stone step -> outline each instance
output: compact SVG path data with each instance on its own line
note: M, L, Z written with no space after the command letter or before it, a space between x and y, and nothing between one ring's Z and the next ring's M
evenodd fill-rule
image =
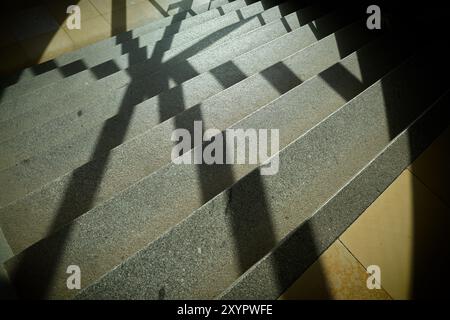
M395 179L418 156L450 125L450 94L448 91L431 106L419 117L393 139L365 166L348 181L327 201L316 210L313 215L300 224L287 234L276 246L216 298L236 300L253 299L257 300L272 299L277 299L356 219L366 208L370 206ZM97 296L98 287L87 290L92 297ZM105 284L103 288L107 290Z
M133 254L159 237L213 198L225 200L224 191L252 171L257 165L178 165L171 163L142 179L113 198L96 207L62 228L51 236L36 243L6 263L11 279L22 295L56 298L72 298L75 292L66 289L66 269L68 264L78 264L83 272L83 287L89 286ZM318 75L302 83L306 78L292 70L299 84L276 100L258 110L248 110L248 103L241 103L235 99L250 99L242 88L239 95L228 92L229 100L211 107L203 106L186 122L192 124L192 119L203 120L204 130L212 127L222 130L240 120L233 128L280 128L280 147L284 148L365 89L389 71L405 54L402 49L396 55L394 48L399 39L390 39L367 46L350 55ZM261 94L274 90L280 94L276 76L272 78L269 73L263 72L266 85L256 81ZM151 264L158 264L167 261L174 266L179 262L172 260L172 251L165 251L164 258L160 260L147 260ZM284 171L283 178L292 174L298 184L305 179L297 179L298 175L310 173L295 166L295 172ZM207 265L226 265L228 261L212 259L209 255ZM174 120L171 128L190 128L183 122ZM278 72L293 69L295 65L283 65ZM240 189L242 193L251 193L259 187ZM420 64L414 64L408 70L419 71ZM288 193L282 192L282 198L291 199ZM328 169L333 170L329 163L320 163ZM288 159L281 158L279 163L289 163ZM346 149L340 149L341 154L349 154ZM349 166L355 164L350 161L342 161ZM360 67L364 67L364 78L362 78ZM303 166L303 162L295 161L296 165ZM308 153L294 153L306 157ZM210 207L204 205L205 210L211 212ZM156 269L147 274L156 275ZM191 293L195 292L195 286L191 286ZM215 283L225 284L216 278ZM321 190L313 187L310 192ZM178 294L185 287L180 285ZM225 247L232 243L220 243ZM72 192L83 190L77 187ZM211 242L218 239L208 237ZM58 214L52 221L59 220ZM189 264L178 265L188 268ZM251 203L257 207L260 202ZM281 177L280 173L271 177ZM144 290L150 295L152 290ZM219 206L227 202L220 201ZM321 154L329 156L321 150ZM208 230L201 227L202 232ZM204 237L196 237L196 241ZM317 156L308 161L316 160ZM220 225L219 230L225 231ZM220 273L224 276L230 273ZM406 77L413 80L418 78Z
M429 69L430 55L425 61L420 58L411 60L384 77L362 93L343 105L305 133L295 134L291 131L305 116L299 109L295 98L289 103L279 101L278 105L255 123L251 120L237 128L264 128L279 127L294 139L279 152L280 171L276 174L264 176L256 169L188 216L185 220L107 273L77 295L77 299L209 299L217 297L231 299L272 299L286 288L286 270L298 266L297 261L313 261L312 256L317 257L315 250L322 251L347 227L355 217L355 212L362 212L380 192L376 186L387 186L410 162L402 161L400 165L395 162L408 154L408 137L402 134L430 105L447 87L432 82L434 72ZM448 100L439 109L446 119L439 124L441 128L449 124ZM282 240L294 236L296 240L287 251L275 250L285 244ZM296 117L285 116L278 118L279 114L296 110ZM81 271L91 267L86 254ZM355 197L340 197L351 189ZM252 281L234 283L243 274L242 278ZM426 127L434 127L434 120L427 123ZM420 97L410 95L420 89ZM398 148L396 137L404 141ZM285 126L288 120L292 121L288 130Z

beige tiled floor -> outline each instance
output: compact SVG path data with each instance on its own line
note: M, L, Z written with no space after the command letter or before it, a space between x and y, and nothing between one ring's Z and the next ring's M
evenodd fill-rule
M145 0L90 0L91 2L100 13L103 14L110 12L113 10L117 9L121 9L126 6L133 6L139 3L148 2Z
M130 30L138 26L143 24L147 21L150 21L162 18L163 17L149 2L145 1L137 1L139 2L128 5L124 11L123 8L115 8L111 11L102 12L102 15L106 21L110 24L113 33L118 33L126 30Z
M365 212L341 237L341 240L365 267L374 264L379 265L382 271L382 285L394 299L407 299L416 297L417 281L422 281L432 282L437 280L434 274L427 272L434 270L442 261L441 252L444 257L450 248L448 241L444 241L450 227L449 210L433 193L406 169L400 176Z
M80 19L82 22L99 16L101 15L99 11L93 5L90 0L75 0L61 0L57 1L51 0L47 0L45 4L47 8L52 15L60 25L64 24L68 16L67 11L66 13L68 7L76 3L80 8L81 14Z
M64 29L59 29L55 32L42 34L20 42L20 43L26 54L30 60L36 63L41 63L54 58L60 55L64 52L71 51L75 49L75 45Z
M326 298L324 299L385 298L384 292L393 299L440 298L449 296L450 279L447 275L447 264L450 259L450 206L442 200L447 200L450 168L449 150L450 146L450 127L410 166L378 198L341 236L284 294L282 298L297 299ZM381 287L386 290L375 295L367 296L365 290L367 275L360 273L370 265L378 265L381 270ZM356 265L360 266L362 270L357 270Z
M389 295L382 289L375 289L369 290L366 285L367 274L364 268L339 241L335 241L321 256L280 298L281 300L302 299L352 299L383 300L391 299Z
M77 49L109 37L111 33L111 27L109 23L100 15L89 19L84 20L82 23L84 27L92 31L88 33L83 30L74 29L70 30L64 24L64 31L72 41L73 45Z

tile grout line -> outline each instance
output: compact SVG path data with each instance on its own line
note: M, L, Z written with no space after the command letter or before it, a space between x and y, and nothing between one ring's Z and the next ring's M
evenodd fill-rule
M339 236L336 241L338 241L344 248L356 261L363 269L365 271L367 270L365 266L363 264L353 253L344 243ZM395 300L387 290L388 289L384 288L380 283L381 291L382 289L391 300ZM354 221L353 223L350 225L353 225Z
M102 16L102 15L101 13L93 3L91 0L88 0L89 3L94 9L98 14L98 15Z

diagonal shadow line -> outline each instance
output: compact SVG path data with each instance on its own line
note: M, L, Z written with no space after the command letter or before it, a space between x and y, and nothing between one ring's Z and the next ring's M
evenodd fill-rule
M133 77L122 100L118 113L113 117L108 119L103 127L94 151L91 157L91 161L81 167L77 168L73 173L74 177L69 184L68 190L65 194L65 198L57 215L57 219L50 230L56 230L61 226L82 214L91 208L104 173L107 168L109 155L109 151L123 142L135 105L149 97L153 96L155 87L142 86L142 79ZM180 90L173 90L169 100L161 99L160 106L164 106L159 109L161 114L166 117L165 112L170 109L170 117L180 112L184 111L183 93L180 86ZM168 84L170 73L167 73L157 81L162 85L157 87L158 91L164 91L169 88ZM183 71L190 75L197 75L194 69L192 69L188 63L184 63L183 67ZM180 77L181 73L173 74L175 80L181 83L184 79ZM173 104L175 100L178 104ZM202 45L199 49L203 49Z
M240 219L235 219L232 224L238 249L240 253L239 255L241 268L246 269L255 262L249 260L249 253L255 252L247 249L256 246L261 246L260 242L247 247L248 242L258 238L248 238L248 229L242 221L243 216L241 208L246 208L243 212L248 214L249 207L244 206L250 203L254 204L254 202L244 201L236 201L232 193L229 194L230 202L230 210L239 213L234 216ZM204 201L209 200L214 193L210 190L211 182L210 177L218 178L222 181L226 181L226 183L233 183L233 177L230 169L223 166L219 167L212 165L202 165L198 167L199 169L199 174L201 182L201 187ZM265 208L268 206L261 182L258 177L256 184L256 192L260 198L256 203L259 210L256 212L264 212L269 214L270 210ZM269 222L262 225L270 230L259 232L266 235L265 239L268 247L272 246L274 242L273 229ZM360 81L349 72L346 77L347 81L353 82L356 87L363 86L364 81ZM344 99L349 100L353 96L345 92L341 92ZM201 121L202 115L199 113L196 118ZM362 63L361 68L364 74L365 65ZM244 194L248 190L243 190L239 195ZM279 83L273 85L279 89ZM277 270L283 270L281 264ZM335 68L343 68L339 64ZM325 75L324 80L328 80ZM387 109L391 108L387 104Z
M244 192L237 197L233 197L231 191L229 195L229 206L227 209L228 213L233 217L231 225L239 262L239 267L243 273L246 270L266 253L271 248L275 245L276 241L274 233L273 226L270 216L270 212L261 178L258 170L251 176L254 180L252 184L256 191L257 199L249 200L248 196L241 196L245 194ZM205 203L220 192L232 185L235 181L231 165L214 164L210 165L206 164L196 165L199 180L202 202ZM264 74L265 78L272 83L281 94L286 92L302 82L286 67L281 70L287 72L288 76L281 82L275 80L276 71L273 75L270 69L266 70ZM178 117L175 118L175 129L186 129L193 135L193 121L202 121L203 118L200 109L196 108L188 111L191 113L188 122L180 121ZM260 218L260 222L258 232L249 232L249 230L256 230L245 223L245 217L252 219L257 213ZM233 83L216 69L212 73L225 88L229 86ZM225 65L237 77L243 79L246 75L230 62ZM162 98L159 105L160 112L163 113L166 108L172 107L173 100L166 101ZM180 102L183 98L182 87L180 87L177 93ZM227 146L225 144L224 149L224 154L226 157L226 150ZM255 207L260 208L255 213L254 209ZM278 64L275 68L282 69ZM178 111L182 111L184 108L180 107ZM259 204L256 206L250 204L254 203ZM255 194L251 191L248 195ZM161 117L165 117L164 113ZM243 206L244 203L247 207Z
M19 264L12 272L11 278L17 289L19 296L36 298L41 299L49 297L53 286L54 276L61 255L65 248L65 241L60 241L56 246L52 260L47 262L44 270L47 271L41 273L39 278L33 283L28 283L30 270L30 266L37 264L36 260L38 257L27 253L20 259ZM83 203L76 208L82 210L88 207L94 197L107 163L107 157L104 157L101 162L102 166L98 171L93 172L93 184L81 195L79 187L80 183L85 177L81 176L77 170L73 174L70 181L69 186L66 191L62 202L50 229L51 230L56 229L61 223L66 221L67 215L66 210L72 208L79 198L81 196L83 197ZM113 1L112 28L125 28L126 22L126 11L125 0ZM64 237L67 240L70 236L70 229ZM102 134L99 140L100 144L106 136ZM131 110L127 112L127 118L131 117ZM126 125L121 130L125 132ZM105 128L109 127L106 124Z
M60 258L64 251L66 241L60 241L55 247L53 261L47 261L44 266L39 264L39 257L32 254L22 256L17 267L13 271L11 277L14 283L17 284L19 295L28 297L41 298L51 297L55 271L58 265ZM76 170L73 174L63 200L54 220L51 230L56 229L67 221L67 210L73 209L74 202L81 198L83 199L81 205L77 207L78 214L87 210L90 206L93 200L107 165L108 159L108 155L104 155L101 159L97 168L91 172L94 175L87 177ZM119 143L123 138L134 109L126 103L122 103L119 113L123 116L123 121L119 129L118 139ZM99 138L96 150L93 154L93 158L98 155L98 151L103 149L103 143L109 139L107 132L112 131L108 121ZM131 72L132 80L128 86L127 91L123 100L127 101L135 98L130 96L135 94L134 88L138 83ZM125 25L125 13L120 10L115 10L114 20L119 25ZM155 63L159 59L163 58L163 52L164 48L156 50L151 60ZM36 269L43 271L38 278L32 276L30 281L29 275L37 272ZM86 190L79 187L85 185L85 178L89 178L90 184ZM65 240L70 237L71 230L66 230L64 236ZM200 46L202 48L206 46L206 42ZM119 8L121 4L114 2ZM182 95L181 90L178 94ZM196 52L192 50L189 52Z
M281 61L264 70L260 73L279 93L281 95L287 92L297 86L304 82L282 62L284 61Z
M228 192L228 200L227 213L231 218L231 226L240 272L244 272L276 244L274 230L268 203L260 175L259 170L255 170L251 175L253 190L239 190L238 195L234 198L232 188ZM226 164L203 164L195 165L198 177L202 203L205 203L224 190L232 186L236 180L233 173L232 165ZM239 68L230 61L212 70L211 74L226 88L233 84L236 79L242 80L247 77ZM174 125L175 129L185 129L189 131L192 137L194 133L193 121L204 121L200 108L194 108L187 111L191 114L188 121L182 121L180 117L175 117ZM293 75L281 83L273 81L275 87L281 92L285 92L292 87L294 82L301 83L301 80ZM162 99L160 103L160 118L166 118L165 109L171 108L170 100L166 101ZM223 137L223 159L227 158L227 149L234 146L226 146L226 131ZM257 229L251 224L256 214L260 222ZM271 81L270 72L266 70L266 78ZM215 141L214 137L210 142L204 143L203 148ZM182 98L182 86L178 92ZM195 147L191 140L191 148ZM283 84L290 84L284 88ZM227 70L225 74L220 71ZM181 142L176 140L175 144Z
M198 75L198 72L185 61L201 51L210 47L217 41L221 39L224 35L233 31L255 18L251 17L242 21L237 22L213 33L197 42L163 63L161 61L167 50L170 49L170 43L164 42L158 42L151 57L146 59L147 54L146 47L140 48L131 59L135 62L139 62L139 65L133 65L125 69L134 79L144 81L146 77L150 77L154 75L159 77L156 79L152 78L152 87L145 87L136 85L133 89L136 94L127 96L123 103L134 105L154 96L163 91L170 89L167 82L169 77L174 80L179 84ZM112 66L110 61L98 66L93 70L97 77L105 77L117 71L118 67ZM170 72L172 66L182 70L182 72Z
M79 72L93 68L86 65L82 59L76 60L70 63L62 65L58 65L53 59L39 64L32 64L37 62L35 61L31 61L32 65L28 67L36 76L56 69L63 77L69 77ZM114 22L115 28L119 33L115 35L116 39L116 44L125 43L133 39L132 33L119 26ZM186 17L183 17L187 10L192 15L198 14L192 10L189 11L179 2L177 7L175 3L170 5L174 8L178 7L184 10L176 14L176 16L181 17L181 20ZM8 76L9 80L8 81L9 85L16 83L20 77L20 71L17 71ZM165 17L171 16L154 0L149 0L157 10ZM168 30L177 30L171 24L165 28ZM133 48L125 49L127 47L124 47L124 53L128 52L139 46L134 46ZM1 102L1 97L4 87L0 86L0 100ZM74 5L77 4L79 0L75 0ZM115 10L119 8L120 7L116 7ZM45 47L41 50L44 51Z
M257 169L244 178L250 181L247 185L255 186L255 190L251 191L240 188L234 192L229 191L230 207L232 214L231 223L236 244L240 249L239 260L242 273L258 261L278 243L274 231L274 226L271 217L270 205L267 201L267 197L264 193L264 184L260 173ZM364 87L364 82L360 82L357 78L338 63L319 75L348 101ZM269 68L260 73L281 95L303 82L287 66L279 62L276 69ZM306 222L302 227L302 248L291 249L291 253L297 251L301 258L294 257L295 263L299 268L298 273L302 273L316 260L318 253L316 249L313 229ZM292 270L287 265L286 257L275 252L271 270L277 292L283 292L294 280L291 275ZM324 298L332 298L323 267L318 263L315 271ZM309 26L316 36L320 38L324 31L320 26L309 23ZM338 81L330 77L338 69L345 76ZM334 85L341 82L350 83L351 91L345 90L346 86ZM255 217L265 222L255 227L254 222ZM284 76L282 81L274 75L281 70ZM345 43L342 50L347 50ZM238 193L237 197L232 195ZM255 232L248 232L255 229Z
M236 216L232 215L231 223L237 248L240 248L239 259L242 271L245 271L276 245L277 241L274 235L274 229L273 222L271 218L270 205L266 200L267 196L264 195L263 180L258 170L245 177L251 181L248 185L255 186L255 191L253 195L251 191L241 188L237 191L229 192L230 206L230 210L236 212ZM302 83L302 80L297 77L290 69L281 62L274 65L278 68L264 70L261 74L272 86L282 94ZM289 268L286 267L286 257L275 255L272 267L275 285L277 288L278 292L283 292L292 280L289 276ZM305 225L303 234L306 250L300 252L303 256L301 260L306 262L303 266L302 272L306 269L307 265L315 260L316 254L314 234L312 229ZM326 297L331 297L324 274L323 268L319 265L316 272L321 280L321 286ZM356 77L349 73L344 78L352 83L351 87L360 88L363 86ZM256 227L257 232L249 234L249 230L255 230L254 217L265 222ZM281 72L284 76L283 80L279 82L279 77L274 76L277 72ZM350 92L343 92L347 98L351 98ZM343 69L341 65L337 64L334 68ZM321 34L323 30L316 30L315 34ZM238 194L235 201L234 193ZM328 72L323 76L327 78Z
M228 204L225 213L229 218L239 271L243 273L275 246L277 242L269 202L259 168L257 168L241 178L244 183L233 185L236 181L231 164L208 164L204 163L196 166L201 192L202 203L205 203L222 191L227 189ZM303 82L281 62L268 68L261 73L264 77L281 95ZM231 85L229 73L235 73L230 77L245 78L245 74L235 65L230 61L225 64L228 70L227 75L217 71L213 74L224 87ZM227 159L227 151L235 145L227 145L227 132L223 130L223 158ZM187 129L193 136L193 128L191 123L178 122L176 117L176 128ZM197 107L190 118L198 121L202 121L202 114ZM282 276L282 265L276 264L274 272L276 276ZM203 143L203 149L214 141ZM284 78L280 76L282 73Z
M217 177L218 173L218 169L217 166L206 166L202 165L199 169L199 173L201 181L201 187L204 201L209 200L212 194L211 189L207 179L212 176L208 172L214 173L213 176ZM77 179L78 180L84 179L81 177L76 177L76 172L72 180L75 183L69 187L66 193L66 197L61 207L61 213L70 206L72 201L77 197L78 187L75 187ZM220 169L221 175L221 179L225 181L230 185L233 181L232 172L226 166L221 166ZM125 133L128 121L132 114L132 110L130 107L124 114L124 123L122 127L119 131L119 136ZM45 297L47 293L48 287L43 291L41 287L38 292L34 292L34 295L38 297ZM258 195L263 198L258 202L266 206L264 199L263 187L259 185L258 190L259 190ZM103 170L98 170L94 180L98 182L101 180ZM96 185L93 185L93 188L89 190L89 192L91 199L95 196ZM247 267L246 258L241 254L241 267ZM107 157L104 157L99 169L104 169L107 163ZM101 134L98 145L102 144L103 139L107 139L107 134ZM51 279L43 279L44 284L50 285ZM51 265L46 267L54 268L58 262L56 261ZM234 229L238 230L239 223L234 224ZM64 241L59 245L61 250L63 250ZM198 114L197 118L201 121L202 117L201 114ZM130 82L130 88L132 88L135 82ZM269 222L265 225L269 227L269 231L271 228ZM239 236L236 236L238 243L243 241L239 240ZM179 93L182 99L182 90ZM128 90L127 93L132 92L132 90ZM25 256L24 261L26 262L27 258ZM108 129L108 124L104 126ZM74 199L71 195L76 195ZM18 274L20 275L20 266ZM93 155L97 155L95 151ZM164 103L163 102L161 106L162 108ZM280 88L279 84L276 85ZM50 276L51 272L48 273ZM88 197L88 202L90 201Z
M279 240L276 235L274 222L272 218L273 213L270 207L270 193L265 192L264 180L271 177L263 177L259 167L242 179L243 183L235 185L228 192L228 201L227 214L230 215L230 223L235 243L238 253L238 258L241 274L246 271L276 246ZM281 61L260 72L260 73L269 84L282 95L304 82L298 77ZM284 283L285 267L280 258L272 266L272 272L274 277L275 285L279 291L284 290Z
M317 260L321 253L314 243L317 241L314 232L314 228L310 226L310 222L306 221L301 227L302 232L297 234L301 239L301 241L293 241L293 243L302 243L302 248L296 248L292 247L282 252L275 251L273 257L273 261L271 265L275 281L276 291L282 293ZM342 64L338 62L318 75L322 79L340 95L347 102L364 89L368 80L364 72L366 65L360 65L362 74L362 82L346 69ZM333 295L329 287L325 270L321 264L317 263L314 267L315 278L312 283L320 288L320 297L323 299L333 299ZM348 53L348 39L337 37L336 40L340 56L345 57ZM296 293L290 292L283 298L287 299L298 299L299 297L308 299L318 294L318 290L312 290L315 292L307 293L300 290L300 296ZM292 263L297 269L297 276L293 277L292 272L292 267L287 266L288 260L285 255L287 251L290 255L296 252L301 256L292 258ZM308 23L308 25L316 36L321 35L326 27L319 24ZM287 67L285 72L288 76L290 71ZM336 74L339 75L339 79L334 78ZM374 61L364 61L370 63ZM359 61L362 61L359 55ZM289 245L288 241L285 245Z
M55 225L59 225L64 222L67 217L64 217L64 214L73 207L73 203L80 197L80 181L83 181L87 177L80 171L75 171L72 178L61 206L54 222ZM89 188L83 190L83 202L81 207L77 207L83 211L85 211L90 205L94 197L107 163L108 157L106 156L101 159L97 168L89 178L94 181ZM126 108L125 111L121 108L122 119L123 121L119 129L118 134L119 137L125 135L127 124L132 114L132 108ZM104 142L109 140L107 132L111 131L110 122L107 122L100 136L98 145L92 157L97 157L99 148L103 149ZM50 285L51 280L48 276L40 279L40 282L45 284L35 292L31 294L38 297L45 297L48 293L49 288L44 285ZM118 21L119 25L121 22L123 17L117 17L122 12L119 10L115 10L114 21ZM134 83L132 80L124 100L128 100L126 97L133 92L132 88ZM23 268L19 267L13 277L16 278L21 275ZM55 260L50 266L50 270L56 267L57 261L57 256ZM63 250L63 241L59 245L58 251ZM24 257L23 262L23 266L27 265L27 257ZM155 58L159 58L157 54ZM122 103L122 107L126 106ZM51 272L48 272L49 277Z
M254 193L239 186L237 191L230 189L228 193L230 203L226 213L231 215L231 225L236 247L238 251L238 260L242 272L244 272L270 250L274 247L277 242L274 235L274 228L269 204L266 200L267 197L264 192L263 180L258 170L243 178L250 182L246 184L254 187ZM281 95L302 82L284 63L280 62L260 73ZM286 289L286 283L293 281L289 277L289 268L286 268L286 262L285 257L275 255L275 262L272 266L276 285L279 293ZM308 252L300 252L303 254L301 267L305 270L307 266L315 260L316 251L313 249L315 241L312 228L305 224L303 238L309 248ZM322 294L326 297L331 297L331 293L328 288L323 268L319 265L315 270L321 283ZM361 90L362 85L356 77L349 73L345 73L345 81L349 81L356 91ZM352 97L350 92L346 91L342 93L348 98ZM347 42L341 49L347 52L348 48ZM342 71L343 67L339 64L334 67ZM255 220L264 221L255 227ZM323 78L330 80L326 72ZM220 81L226 86L227 81ZM283 73L283 77L275 76Z
M121 107L115 116L107 120L100 136L103 140L98 142L94 153L91 159L96 159L101 157L111 149L122 143L126 128L132 115L131 111L137 103L141 102L150 97L170 89L168 85L169 78L173 79L179 84L199 74L186 62L182 62L177 65L177 72L175 73L168 71L162 74L163 76L157 78L157 82L153 82L151 87L138 85L130 87L123 98ZM171 94L169 100L161 98L159 104L164 106L159 109L161 122L185 110L182 88L179 86L171 89ZM89 176L96 176L94 172L103 167L105 164L98 163L92 169L90 174L84 174L85 178L80 180L86 181L90 181ZM195 44L197 51L190 51L192 55L207 47L203 45L209 41L206 38L204 43L197 47ZM74 215L89 207L89 204L79 209L75 208ZM80 189L88 189L94 186L90 183L88 183ZM142 78L132 78L142 82ZM67 208L68 212L74 211Z
M233 24L215 32L200 40L193 45L179 53L175 56L164 63L164 65L168 65L176 61L183 61L189 58L202 50L212 46L214 42L221 39L224 35L230 33L236 29L256 18L256 16L260 16L260 14L249 18L243 19ZM156 55L154 55L144 63L140 66L140 70L151 71L154 63L161 59L161 57L165 51L159 50ZM170 44L161 44L161 46L164 46L164 50L170 49Z
M182 98L183 94L174 92L182 89L178 86L171 88L167 87L168 77L172 78L176 83L181 84L199 74L187 63L180 62L176 66L176 71L169 69L163 77L153 77L151 88L142 89L146 92L146 97L151 97L156 94L170 90L170 100L162 98L160 103L166 107L160 109L160 123L183 111L185 108ZM96 154L94 158L98 157L102 154L107 152L114 147L118 145L116 141L122 142L120 138L113 138L116 136L122 136L121 127L123 123L129 122L122 119L127 117L126 111L123 116L120 112L108 120L107 132L106 136L111 137L98 144L104 147L96 148ZM209 71L220 81L224 89L246 78L246 75L237 70L229 61ZM123 103L132 104L138 101L130 101L131 98L126 97ZM139 93L135 96L142 97Z

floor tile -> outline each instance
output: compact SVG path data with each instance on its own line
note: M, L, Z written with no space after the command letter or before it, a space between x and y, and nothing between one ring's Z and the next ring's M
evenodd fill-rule
M21 42L21 44L25 50L28 57L35 63L41 63L54 58L64 53L74 50L75 46L70 38L62 28L53 33L49 33L32 38Z
M413 173L422 182L443 201L450 206L450 131L450 127L439 137L438 137L426 151L413 162L409 168Z
M72 40L74 44L75 48L80 48L90 44L104 39L110 37L111 28L109 24L105 20L101 15L96 17L82 22L82 28L78 30L74 29L70 30L64 27L64 29L68 35Z
M12 21L12 30L16 39L19 41L27 39L43 34L51 32L59 28L58 24L45 6L39 6L31 8L18 13Z
M405 170L359 218L344 232L340 239L348 249L366 268L370 265L378 265L381 269L381 284L391 297L395 299L404 299L449 296L446 287L450 284L450 280L445 276L447 269L446 261L450 258L450 239L449 235L450 225L450 213L448 208L408 170Z
M103 14L122 8L126 6L133 5L140 3L147 2L147 0L90 0L90 1L101 14Z
M307 271L279 298L283 300L304 299L334 299L338 300L345 299L379 299L383 300L390 299L389 295L382 289L368 289L366 283L368 275L363 267L347 250L340 241L335 241L320 257L314 264L310 266Z
M131 5L127 6L126 9L120 9L105 13L103 15L105 19L111 26L113 34L115 34L132 29L136 27L156 20L162 17L160 13L156 10L148 3L137 3L139 4Z

